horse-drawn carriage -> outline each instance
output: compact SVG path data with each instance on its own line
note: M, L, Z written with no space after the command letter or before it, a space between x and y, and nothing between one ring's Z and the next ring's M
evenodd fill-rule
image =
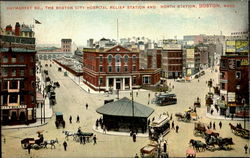
M21 145L23 149L28 149L29 147L37 150L45 147L44 142L43 144L44 139L42 134L40 134L39 137L39 139L30 138L26 138L21 140Z
M206 144L207 146L206 145L207 150L213 151L217 149L222 150L230 150L233 148L230 146L234 144L232 138L228 138L216 137L212 135L209 135L205 137ZM215 147L218 146L218 148Z
M194 113L194 111L190 109L191 110L189 110L184 113L176 113L175 116L176 116L178 121L188 122L192 122L190 121L192 120L196 121L197 119L197 115L195 111Z
M204 138L207 136L212 136L219 137L219 133L216 132L210 129L207 129L205 124L200 122L198 122L194 124L194 135L196 136L200 136Z
M58 129L60 126L61 124L64 129L65 127L65 122L63 118L63 114L60 112L56 112L55 115L56 115L56 119L55 124Z
M229 125L231 129L232 133L234 133L234 134L243 138L250 139L250 131L246 129L242 128L240 124L237 125L239 126L235 126L230 123L229 124Z
M155 142L151 142L151 143L146 145L140 149L140 154L142 158L155 158L159 157L164 158L168 158L169 156L167 152L168 151L164 151L164 147L161 145Z

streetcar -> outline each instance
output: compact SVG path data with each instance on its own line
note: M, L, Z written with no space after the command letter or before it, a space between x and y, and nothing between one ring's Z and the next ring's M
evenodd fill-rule
M177 103L177 99L175 94L171 93L163 93L165 94L160 94L155 97L152 101L152 103L154 103L161 106L176 104Z
M168 115L164 114L160 115L157 119L153 120L149 126L149 138L152 140L158 141L156 140L158 140L160 136L163 136L170 132L170 120Z

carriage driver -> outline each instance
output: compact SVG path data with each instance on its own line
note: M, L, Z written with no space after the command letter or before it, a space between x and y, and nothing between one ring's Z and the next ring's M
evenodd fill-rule
M82 131L81 132L81 127L79 127L77 133L81 133Z

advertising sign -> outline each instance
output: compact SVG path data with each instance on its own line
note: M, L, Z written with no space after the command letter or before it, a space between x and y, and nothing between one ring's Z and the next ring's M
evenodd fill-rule
M182 49L181 44L164 44L163 47L163 49L168 50L178 50Z
M186 56L187 60L186 58L187 62L194 62L194 49L186 49Z
M228 92L228 102L235 102L235 92Z
M236 51L235 46L235 41L226 41L226 52L232 52L232 53Z
M238 39L235 43L236 52L249 52L249 45L248 41L239 40Z

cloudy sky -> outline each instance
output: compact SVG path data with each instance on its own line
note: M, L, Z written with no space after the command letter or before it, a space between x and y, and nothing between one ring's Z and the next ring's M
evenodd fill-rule
M116 39L117 37L117 19L119 19L119 38L137 36L142 37L142 36L157 40L164 38L174 38L176 35L178 39L183 38L183 35L204 34L214 35L215 34L220 34L220 30L225 35L229 35L231 32L246 31L248 30L248 5L246 0L237 1L233 0L229 1L193 1L189 2L185 1L141 2L56 2L5 2L1 1L1 27L3 28L10 23L13 27L17 21L21 23L34 25L33 18L38 20L43 24L35 25L35 31L38 44L60 44L61 38L71 38L78 45L86 45L87 39L92 38L96 40L103 38L101 37ZM124 9L86 9L91 6L104 6L108 8L111 6L124 6ZM128 6L154 6L156 9L127 9ZM54 9L59 6L72 6L74 10L62 9ZM179 5L195 5L197 8L177 8ZM207 8L200 8L199 4L213 4ZM164 5L171 5L176 8L160 8ZM53 10L46 9L46 5L48 7L54 6ZM36 10L34 6L39 6L42 10ZM20 7L30 7L33 9L24 9ZM224 5L231 5L230 8L224 7ZM19 10L15 8L19 6Z

